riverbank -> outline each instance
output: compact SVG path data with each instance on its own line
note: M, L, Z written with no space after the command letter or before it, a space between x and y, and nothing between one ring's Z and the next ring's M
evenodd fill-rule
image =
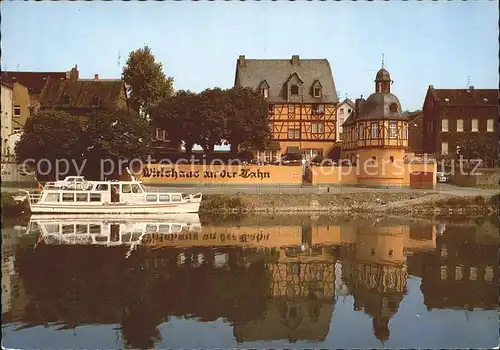
M311 213L345 215L356 213L386 214L424 216L449 215L465 215L470 216L493 215L498 214L498 205L499 195L489 196L480 195L474 196L462 196L432 192L406 193L385 191L381 192L348 193L342 194L261 194L205 195L200 208L200 214L233 214L256 213ZM11 194L2 192L2 215L12 217L30 213L27 203L19 203L14 201Z
M359 193L339 194L281 195L277 194L261 195L240 194L236 195L205 195L199 213L312 213L345 214L360 213L409 215L493 215L498 213L498 194L494 196L459 196L432 192L410 193L375 192L371 193Z

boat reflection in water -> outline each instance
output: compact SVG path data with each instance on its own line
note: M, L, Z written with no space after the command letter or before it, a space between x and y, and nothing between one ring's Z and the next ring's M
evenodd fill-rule
M258 341L267 346L282 347L277 341L321 343L326 347L337 347L330 338L334 309L338 299L352 298L353 311L362 311L371 319L373 326L372 334L382 343L390 339L390 323L408 292L408 268L414 270L413 275L422 277L422 291L425 303L431 299L434 275L440 271L440 256L436 254L436 246L446 241L450 252L450 241L430 222L396 222L386 219L332 222L298 221L291 219L245 219L236 224L202 224L196 214L155 218L99 218L91 217L55 218L33 217L30 224L33 230L39 230L37 248L19 248L15 254L16 272L24 301L16 301L16 310L2 314L4 323L21 322L27 327L55 323L67 328L88 325L118 324L124 344L114 344L102 347L161 348L185 346L190 339L177 339L174 331L166 336L162 323L179 324L180 319L194 319L198 322L214 321L221 318L232 326L235 343L217 343L210 347L226 347ZM460 245L455 246L468 264L485 266L486 276L475 270L474 280L461 280L462 285L468 285L468 307L475 302L486 308L495 308L494 287L499 275L494 253L497 243L484 243L481 255L468 260L468 248ZM364 347L357 343L356 330L351 342L340 347ZM481 295L482 300L474 300L474 295ZM482 293L472 292L477 287Z

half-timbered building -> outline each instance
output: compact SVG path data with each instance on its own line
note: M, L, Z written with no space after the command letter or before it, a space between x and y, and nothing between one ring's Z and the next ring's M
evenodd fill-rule
M291 59L248 59L241 55L237 61L234 86L239 87L247 87L258 89L269 102L269 115L272 145L279 143L280 154L291 153L302 153L306 159L312 159L316 154L327 155L333 147L336 140L336 110L338 99L333 77L329 62L325 59L300 59L298 55L294 55Z

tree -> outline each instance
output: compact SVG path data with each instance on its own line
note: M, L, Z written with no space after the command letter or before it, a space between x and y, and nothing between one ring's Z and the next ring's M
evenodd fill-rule
M493 161L498 158L498 141L494 137L490 137L479 134L473 134L466 137L460 139L457 143L458 150L457 153L458 156L462 155L464 159L468 160L472 160L479 159L483 160L485 164L489 164Z
M231 151L233 155L237 154L240 144L246 142L255 148L262 149L270 138L269 122L268 117L268 106L261 94L250 88L234 88L226 90L227 98L226 96L227 124L226 132L224 136L231 144Z
M91 169L94 171L100 170L101 161L108 159L116 165L119 160L124 160L141 159L143 162L149 151L149 141L151 137L151 129L149 124L145 119L141 118L135 113L124 110L116 110L118 111L99 112L95 113L90 116L87 129L85 133L85 138L86 150L85 155L89 160ZM91 176L101 176L97 173L92 173ZM116 168L117 172L124 170Z
M185 143L186 152L190 154L195 143L199 141L198 129L199 127L199 111L200 99L199 95L188 91L180 90L171 97L161 102L158 106L153 109L151 114L153 123L156 127L166 130L169 139L172 143L177 144Z
M57 159L64 159L68 161L75 160L77 161L82 159L83 146L81 141L83 137L83 130L78 118L70 115L64 111L52 110L45 110L28 119L25 125L23 134L17 143L15 149L17 160L20 163L28 159L34 159L36 163L45 158L52 166Z
M227 134L228 116L227 94L225 91L218 88L206 89L200 94L199 101L199 110L198 143L204 150L206 155L212 155L214 150L214 146L220 144L222 140Z
M171 96L173 92L173 78L165 76L162 64L156 61L149 47L145 46L130 53L127 63L123 71L123 78L127 87L132 107L142 116L149 116L151 109L159 104L163 100Z

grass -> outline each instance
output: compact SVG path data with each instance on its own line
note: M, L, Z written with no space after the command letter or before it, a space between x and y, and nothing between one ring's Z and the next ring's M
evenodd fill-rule
M2 216L19 216L25 213L29 213L29 208L26 202L17 202L13 199L13 195L8 193L2 192L1 195L1 206Z

